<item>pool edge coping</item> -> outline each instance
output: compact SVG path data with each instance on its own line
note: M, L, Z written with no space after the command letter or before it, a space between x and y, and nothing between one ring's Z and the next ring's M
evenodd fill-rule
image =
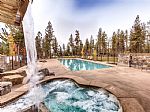
M73 71L69 68L68 68L59 61L59 59L67 59L65 60L69 59L67 60L71 59L78 60L76 59L83 61L92 62L90 63L100 64L106 66L110 66L106 68L97 69L93 69L93 70L97 70L110 69L113 67L116 67L116 65L109 64L104 62L94 61L95 60L90 60L79 58L57 58L57 60L60 64L60 65L64 67L62 68L64 68L68 71L74 72L81 71L93 71L91 70L79 70Z
M47 82L51 80L62 79L70 79L74 81L78 84L80 85L87 86L102 88L106 90L115 96L116 96L119 101L120 104L122 108L123 112L145 112L143 108L136 99L136 98L132 96L128 93L127 93L124 91L116 87L105 83L99 82L96 83L95 81L89 81L83 78L77 76L65 75L63 76L48 76L44 79L38 82L37 85L40 84L46 83ZM12 102L16 101L17 99L28 92L29 88L28 84L27 84L25 85L24 85L18 88L18 89L3 96L0 96L0 108L5 106L11 103ZM6 95L8 96L12 94L12 95L14 94L15 96L15 97L13 96L12 98L8 99L7 100ZM12 93L14 92L17 93L17 94ZM26 89L23 89L24 88ZM135 104L132 104L133 103Z

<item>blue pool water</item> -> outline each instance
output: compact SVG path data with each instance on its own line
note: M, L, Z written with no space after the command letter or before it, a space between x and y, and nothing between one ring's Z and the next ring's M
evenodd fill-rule
M58 80L44 85L44 89L45 91L49 91L44 101L45 106L52 112L122 112L122 109L119 102L116 97L103 89L99 89L99 90L91 88L87 88L81 87L75 83L71 81L67 80Z
M61 63L71 70L72 71L87 70L92 70L96 69L109 68L110 66L105 65L91 62L87 61L80 60L74 59L59 59L60 63Z
M101 88L83 87L80 86L76 83L71 80L56 80L49 82L37 87L32 88L27 94L21 97L16 101L8 105L3 108L0 108L0 112L22 112L23 109L26 109L32 105L37 104L41 102L45 103L44 104L50 112L122 112L122 108L118 99L112 94L105 90Z

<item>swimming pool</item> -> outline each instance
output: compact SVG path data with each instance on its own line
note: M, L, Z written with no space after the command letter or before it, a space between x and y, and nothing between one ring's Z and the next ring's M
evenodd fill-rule
M88 70L92 70L106 68L112 67L110 66L105 65L92 62L88 61L81 60L75 59L59 59L60 63L61 63L71 70L72 71Z

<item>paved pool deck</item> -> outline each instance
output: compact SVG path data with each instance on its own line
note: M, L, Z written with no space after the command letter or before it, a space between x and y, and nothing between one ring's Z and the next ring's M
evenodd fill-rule
M46 78L40 82L44 82L52 79L61 78L70 78L74 80L78 83L83 85L87 85L101 87L109 91L115 95L120 101L123 108L124 112L150 112L150 72L146 71L142 71L138 69L126 67L118 66L114 66L110 68L107 68L95 70L89 70L75 71L71 71L68 69L63 65L56 59L50 59L46 61L48 62L38 62L38 64L37 64L39 68L48 68L50 72L55 72L56 76L52 76L44 77ZM10 94L14 97L24 94L28 89L27 85L24 85L19 88L15 88ZM8 99L9 95L11 100L12 96L8 94L3 97L1 97L4 101L4 104L7 100L8 102ZM23 67L19 69L16 71L21 71L25 69L27 67ZM17 92L19 95L15 94ZM3 103L1 99L1 103Z
M126 111L131 112L141 112L143 111L139 109L140 107L141 106L145 112L150 112L150 72L148 71L142 71L139 69L132 68L119 66L114 66L110 68L107 68L95 70L89 70L75 71L71 71L68 69L63 65L57 60L55 59L51 59L53 60L47 60L47 62L41 64L43 65L39 67L47 67L50 71L54 71L57 77L58 76L68 75L71 76L77 76L82 78L90 82L90 85L98 85L104 88L105 88L114 94L120 99L122 103L125 103L124 107L125 106L130 106L130 110L126 110ZM137 102L141 105L136 107L138 108L135 110L133 109L132 111L132 106L136 105L136 101Z

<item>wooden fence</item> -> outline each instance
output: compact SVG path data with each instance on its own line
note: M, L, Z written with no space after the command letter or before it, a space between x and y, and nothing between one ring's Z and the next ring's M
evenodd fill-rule
M25 65L26 63L25 59L21 58L23 56L10 56L0 55L0 70L6 71L16 69L20 67Z

